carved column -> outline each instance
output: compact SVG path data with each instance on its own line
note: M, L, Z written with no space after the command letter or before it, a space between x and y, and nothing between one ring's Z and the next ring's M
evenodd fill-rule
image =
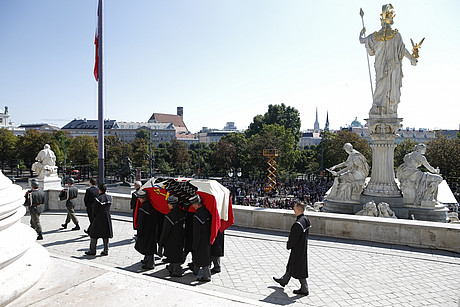
M401 193L395 181L394 166L394 151L396 146L395 141L397 136L396 133L401 125L402 118L371 117L373 118L366 119L371 135L372 141L370 145L371 147L373 156L372 161L372 167L371 178L367 186L363 192L363 195L383 197L401 197Z

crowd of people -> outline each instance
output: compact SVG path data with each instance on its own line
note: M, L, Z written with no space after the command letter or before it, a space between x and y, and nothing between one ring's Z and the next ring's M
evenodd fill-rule
M285 182L277 181L274 189L266 192L267 184L267 180L254 180L248 179L236 182L224 182L223 184L231 191L233 203L240 205L269 208L284 209L292 209L295 203L300 200L309 206L313 206L315 202L323 201L325 195L332 185L333 181L328 181L322 178L311 180L298 179Z

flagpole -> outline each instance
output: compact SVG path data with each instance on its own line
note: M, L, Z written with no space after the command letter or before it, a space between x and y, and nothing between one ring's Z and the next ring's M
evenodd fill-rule
M98 0L98 61L98 180L99 184L105 183L104 153L104 124L103 101L103 32L103 0Z

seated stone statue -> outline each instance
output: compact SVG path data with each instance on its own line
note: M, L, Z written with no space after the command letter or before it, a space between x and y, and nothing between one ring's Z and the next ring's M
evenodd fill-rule
M349 155L346 161L327 169L335 177L333 185L329 193L326 197L326 200L331 201L350 203L359 203L360 195L364 188L365 180L369 172L369 166L365 158L361 153L354 149L350 143L346 143L343 148ZM338 171L333 171L338 168L343 168Z
M390 206L388 203L382 202L380 203L379 203L377 207L379 212L379 217L392 218L398 219L397 218L393 210L391 210Z
M38 174L38 178L42 178L46 176L57 175L57 166L55 165L56 157L54 153L50 148L50 144L45 144L43 149L40 151L35 159L37 162L33 163L31 169Z
M364 216L369 216L378 217L379 215L379 211L374 201L371 201L363 205L363 209L357 212L355 215Z
M426 144L417 144L413 152L405 155L404 159L404 163L399 166L397 170L397 177L400 182L400 188L402 192L405 204L411 204L427 206L435 206L437 203L437 196L438 186L443 180L438 169L433 168L428 162L424 155L426 152ZM421 172L418 168L423 165L430 172Z

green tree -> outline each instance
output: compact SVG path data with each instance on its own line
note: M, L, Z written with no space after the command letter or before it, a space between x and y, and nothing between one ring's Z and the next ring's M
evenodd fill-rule
M186 171L189 166L190 159L190 155L188 151L187 146L185 143L175 140L173 140L168 148L168 152L169 152L171 158L171 162L172 166L175 170L176 174L182 174Z
M105 167L108 172L117 172L122 168L124 155L122 141L117 137L119 136L112 135L108 136L104 137L105 156L104 154L105 163Z
M293 170L295 155L295 139L288 129L287 131L284 127L277 124L273 124L271 125L264 125L261 132L252 136L248 141L248 163L249 173L253 176L259 176L266 175L268 166L267 164L268 158L263 156L263 149L277 149L279 156L275 160L278 173L284 171L289 172Z
M259 133L263 130L264 125L268 125L277 124L284 127L286 131L290 133L294 136L295 144L296 144L300 141L301 135L300 129L301 125L300 114L296 108L287 106L283 103L280 105L269 105L268 110L264 115L258 115L253 118L253 122L249 126L248 130L246 130L246 135L248 138Z
M9 162L10 166L12 162L16 162L16 149L17 138L12 131L8 130L5 128L0 128L0 158L1 168L4 173L4 164Z
M69 159L72 161L73 165L86 165L91 164L96 167L98 163L98 146L95 137L89 136L77 136L71 140L70 147L68 151Z
M456 182L458 183L460 179L460 141L458 138L454 139L448 139L446 136L439 135L434 139L430 140L427 145L426 157L429 163L434 167L439 167L442 175L449 183Z
M336 133L324 132L322 134L322 141L316 148L316 157L317 161L321 161L321 155L323 158L323 169L329 168L346 160L348 156L343 147L345 143L351 143L355 149L365 156L368 163L370 166L372 163L372 152L367 140L362 138L355 133L347 130L341 130Z
M150 153L149 149L148 138L147 139L143 138L137 138L129 145L131 145L132 151L132 158L133 164L135 167L139 167L143 168L149 166L149 153ZM152 151L154 150L152 147Z
M395 149L394 156L394 164L395 168L399 167L404 161L404 156L409 153L413 151L414 151L414 147L417 143L414 140L410 139L404 139L404 141L397 145Z

